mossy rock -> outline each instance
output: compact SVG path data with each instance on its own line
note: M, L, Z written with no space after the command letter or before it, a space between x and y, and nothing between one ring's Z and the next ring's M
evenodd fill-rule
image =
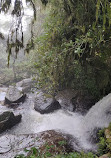
M100 158L110 158L111 156L109 153L107 154L105 154L99 157Z

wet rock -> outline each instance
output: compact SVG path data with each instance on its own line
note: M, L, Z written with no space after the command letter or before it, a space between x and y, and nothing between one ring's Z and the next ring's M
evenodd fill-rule
M110 158L110 155L109 154L105 154L99 157L100 158Z
M27 92L29 92L33 85L34 81L30 78L26 79L24 79L21 81L17 83L16 82L16 87L22 87L22 91L26 93Z
M62 108L70 111L74 111L76 107L74 107L76 106L72 104L71 99L77 95L77 91L75 91L70 89L66 89L62 91L59 91L55 98L56 98L56 99L60 104Z
M62 108L68 110L72 112L75 111L73 112L78 112L84 114L94 105L96 101L92 98L91 97L86 95L87 94L83 94L76 90L77 91L70 89L66 89L62 91L59 91L55 98L56 98L56 99L60 104Z
M111 132L109 129L106 129L105 131L105 135L106 139L109 139L110 141L108 142L111 142Z
M83 114L86 114L89 109L96 103L96 100L90 96L84 94L78 93L77 94L77 95L71 99L71 103L72 103L74 107L74 111L77 112L79 112Z
M7 91L4 104L8 104L8 105L16 103L24 102L26 97L26 94L25 94L20 90L17 88L13 86L10 86L8 90Z
M7 111L3 113L0 115L0 133L4 132L5 130L9 129L21 121L21 117L23 117L21 115L15 116L14 116L13 112Z
M57 100L53 98L53 97L42 92L40 92L36 95L34 103L34 109L42 114L49 113L50 113L61 108L61 107L58 101L55 101Z
M66 135L57 131L51 130L49 131L45 131L37 134L33 134L17 135L5 135L0 137L0 158L12 158L16 156L17 155L24 154L25 156L30 155L30 152L25 152L25 150L23 149L31 150L32 147L36 147L34 148L39 149L40 153L47 152L49 151L50 152L54 154L60 153L63 152L71 152L73 150L72 147L70 138ZM76 140L75 141L76 143ZM77 143L76 144L77 146Z
M89 137L89 142L94 143L92 144L97 144L99 141L99 131L102 129L100 128L95 127L92 131L89 132L90 138Z
M56 155L62 153L68 153L73 151L72 145L69 142L68 136L63 134L56 131L51 130L49 131L48 131L41 133L40 139L38 136L38 141L41 141L42 138L43 144L39 147L39 151L40 155L43 155L43 153L46 154L46 153L50 153L50 156ZM29 157L30 155L30 151L28 155Z

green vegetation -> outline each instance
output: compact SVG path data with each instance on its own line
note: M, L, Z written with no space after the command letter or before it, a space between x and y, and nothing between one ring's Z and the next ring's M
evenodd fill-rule
M18 58L14 64L13 63L13 58L10 59L10 67L7 67L6 65L7 61L6 59L6 55L4 56L2 56L2 52L0 52L1 57L0 60L1 58L0 67L1 67L0 72L0 83L1 87L3 85L7 85L7 86L15 84L17 84L15 83L25 78L29 78L29 77L34 75L35 71L32 61L33 55L32 53L28 55L22 56L22 60L19 56Z
M32 156L26 157L29 158L49 158L47 157L54 158L96 158L98 157L91 153L86 154L84 153L78 153L76 152L72 153L74 152L67 154L62 154L53 156L49 154L41 155L42 156L35 154L30 155ZM16 158L26 158L24 155L19 155L21 156L17 156Z
M86 94L90 94L97 98L101 97L109 92L111 87L111 67L110 54L111 56L110 48L111 30L110 32L111 12L110 1L108 0L102 1L104 0L98 0L97 2L94 0L84 0L86 1L78 0L52 0L48 2L45 0L41 1L46 5L47 3L47 10L49 10L49 13L46 19L44 26L44 33L40 37L35 39L35 47L36 59L35 66L39 73L38 81L39 85L48 89L54 93L56 90L66 88L72 88L77 89L81 91L85 91Z
M108 153L111 157L111 122L108 127L109 128L106 128L102 130L99 131L99 141L98 146L99 146L98 150L98 154L100 155L107 154Z
M80 153L74 152L68 153L64 153L52 155L48 150L49 149L54 148L52 146L48 146L50 147L46 148L46 152L44 153L40 153L40 151L35 148L33 148L30 150L28 155L30 156L19 155L14 158L50 158L48 157L53 158L96 158L98 157L94 154L90 152L86 154L87 153L82 152Z
M98 154L101 155L108 153L106 141L105 134L105 129L101 130L100 130L98 134L99 138L99 144L98 142L99 149L98 150Z

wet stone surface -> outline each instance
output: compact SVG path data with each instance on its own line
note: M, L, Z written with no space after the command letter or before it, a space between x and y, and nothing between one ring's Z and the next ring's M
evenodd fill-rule
M20 90L16 87L14 86L10 86L7 91L5 98L5 104L9 104L10 106L10 104L24 102L26 97L26 94L25 94Z
M56 99L60 104L62 108L63 109L68 110L72 112L74 111L75 107L76 106L72 104L71 99L78 94L77 93L77 92L73 90L69 89L66 89L62 91L59 91L55 98L56 98Z
M7 130L8 129L9 129L14 126L21 121L22 116L20 115L15 116L13 113L14 112L7 111L5 112L3 112L0 116L0 133L1 133Z
M45 150L46 144L50 146L50 145L54 145L54 152L59 153L62 151L72 151L71 145L68 142L68 136L63 134L56 131L51 130L49 131L42 132L38 134L22 135L7 135L1 136L0 141L0 158L15 158L13 157L19 154L24 154L26 155L31 153L25 153L24 149L30 150L32 147L36 147L37 148L42 152ZM61 146L60 142L62 141L66 142Z
M61 106L58 101L51 96L49 96L41 91L36 95L34 103L34 109L42 114L50 113L55 111L56 110L57 110L61 108Z

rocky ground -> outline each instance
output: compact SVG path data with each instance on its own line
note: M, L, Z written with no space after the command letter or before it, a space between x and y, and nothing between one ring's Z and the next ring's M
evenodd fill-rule
M40 152L44 153L48 151L49 152L53 154L57 153L66 152L71 152L72 150L71 145L69 140L69 136L63 134L56 131L50 130L52 131L47 131L39 133L40 134L20 135L7 135L1 136L0 140L0 158L12 158L19 154L25 154L23 155L31 154L24 151L28 150L27 151L31 149L33 147L37 148ZM63 144L63 145L60 144L64 143Z

